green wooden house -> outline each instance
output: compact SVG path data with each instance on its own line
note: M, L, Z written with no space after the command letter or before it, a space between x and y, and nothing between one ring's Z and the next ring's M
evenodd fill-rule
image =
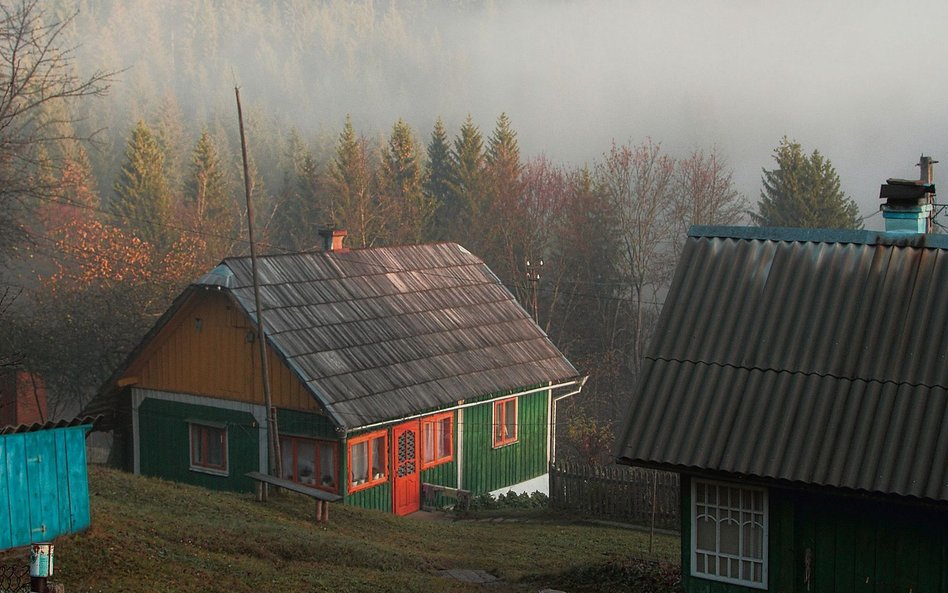
M948 592L948 237L941 235L793 229L694 227L690 232L616 447L619 462L681 473L682 580L685 592L700 593L762 590L778 592Z
M284 478L341 495L345 503L404 514L418 510L423 483L481 493L546 490L557 400L580 392L583 379L481 260L454 243L346 250L337 230L320 252L264 256L258 259L273 404L275 408ZM263 396L250 259L232 257L183 292L88 407L86 412L106 414L103 425L114 430L123 464L132 471L215 488L248 491L254 486L244 473L269 469L267 415Z

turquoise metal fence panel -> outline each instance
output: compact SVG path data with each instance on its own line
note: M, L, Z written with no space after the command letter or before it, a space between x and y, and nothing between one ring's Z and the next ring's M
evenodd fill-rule
M90 426L73 426L4 435L0 435L0 467L4 470L0 480L0 550L42 542L48 542L61 535L79 531L90 526L90 519L85 447L85 434Z

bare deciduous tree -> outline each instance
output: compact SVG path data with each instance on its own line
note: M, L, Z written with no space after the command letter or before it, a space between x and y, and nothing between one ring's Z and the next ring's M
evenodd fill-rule
M627 294L621 296L629 298L630 316L633 322L629 339L628 356L631 368L637 375L651 319L646 312L656 308L673 267L673 222L675 161L662 153L660 145L648 139L638 146L614 144L598 169L599 179L616 213L620 241L619 252L619 267L622 280L627 288Z
M700 150L693 151L689 157L678 162L675 179L676 190L673 216L676 224L676 249L680 249L688 229L691 225L721 225L738 224L743 220L748 208L748 202L734 187L731 170L727 166L726 161L719 156L716 148L707 154Z
M73 100L105 93L114 72L97 71L86 77L80 77L73 69L73 49L60 44L75 15L59 20L50 20L52 15L39 0L21 0L16 2L0 4L0 258L6 257L15 246L28 238L25 219L36 204L35 199L58 200L55 188L46 186L37 172L39 164L51 153L50 148L53 144L81 140L74 130L75 121L70 114L69 105ZM56 166L55 161L44 164Z

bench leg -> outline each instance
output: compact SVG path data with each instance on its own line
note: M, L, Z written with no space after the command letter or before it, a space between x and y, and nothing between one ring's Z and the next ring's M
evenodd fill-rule
M315 521L318 523L324 522L328 522L329 518L329 513L328 511L329 505L328 501L316 500L315 505Z
M256 485L256 498L258 502L266 502L268 498L268 491L267 484L258 481Z

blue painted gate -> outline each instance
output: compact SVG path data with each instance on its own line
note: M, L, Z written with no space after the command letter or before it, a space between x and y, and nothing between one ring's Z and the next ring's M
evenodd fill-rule
M91 424L0 435L0 550L42 542L49 542L58 536L83 530L90 525L89 497L85 442L85 435Z

